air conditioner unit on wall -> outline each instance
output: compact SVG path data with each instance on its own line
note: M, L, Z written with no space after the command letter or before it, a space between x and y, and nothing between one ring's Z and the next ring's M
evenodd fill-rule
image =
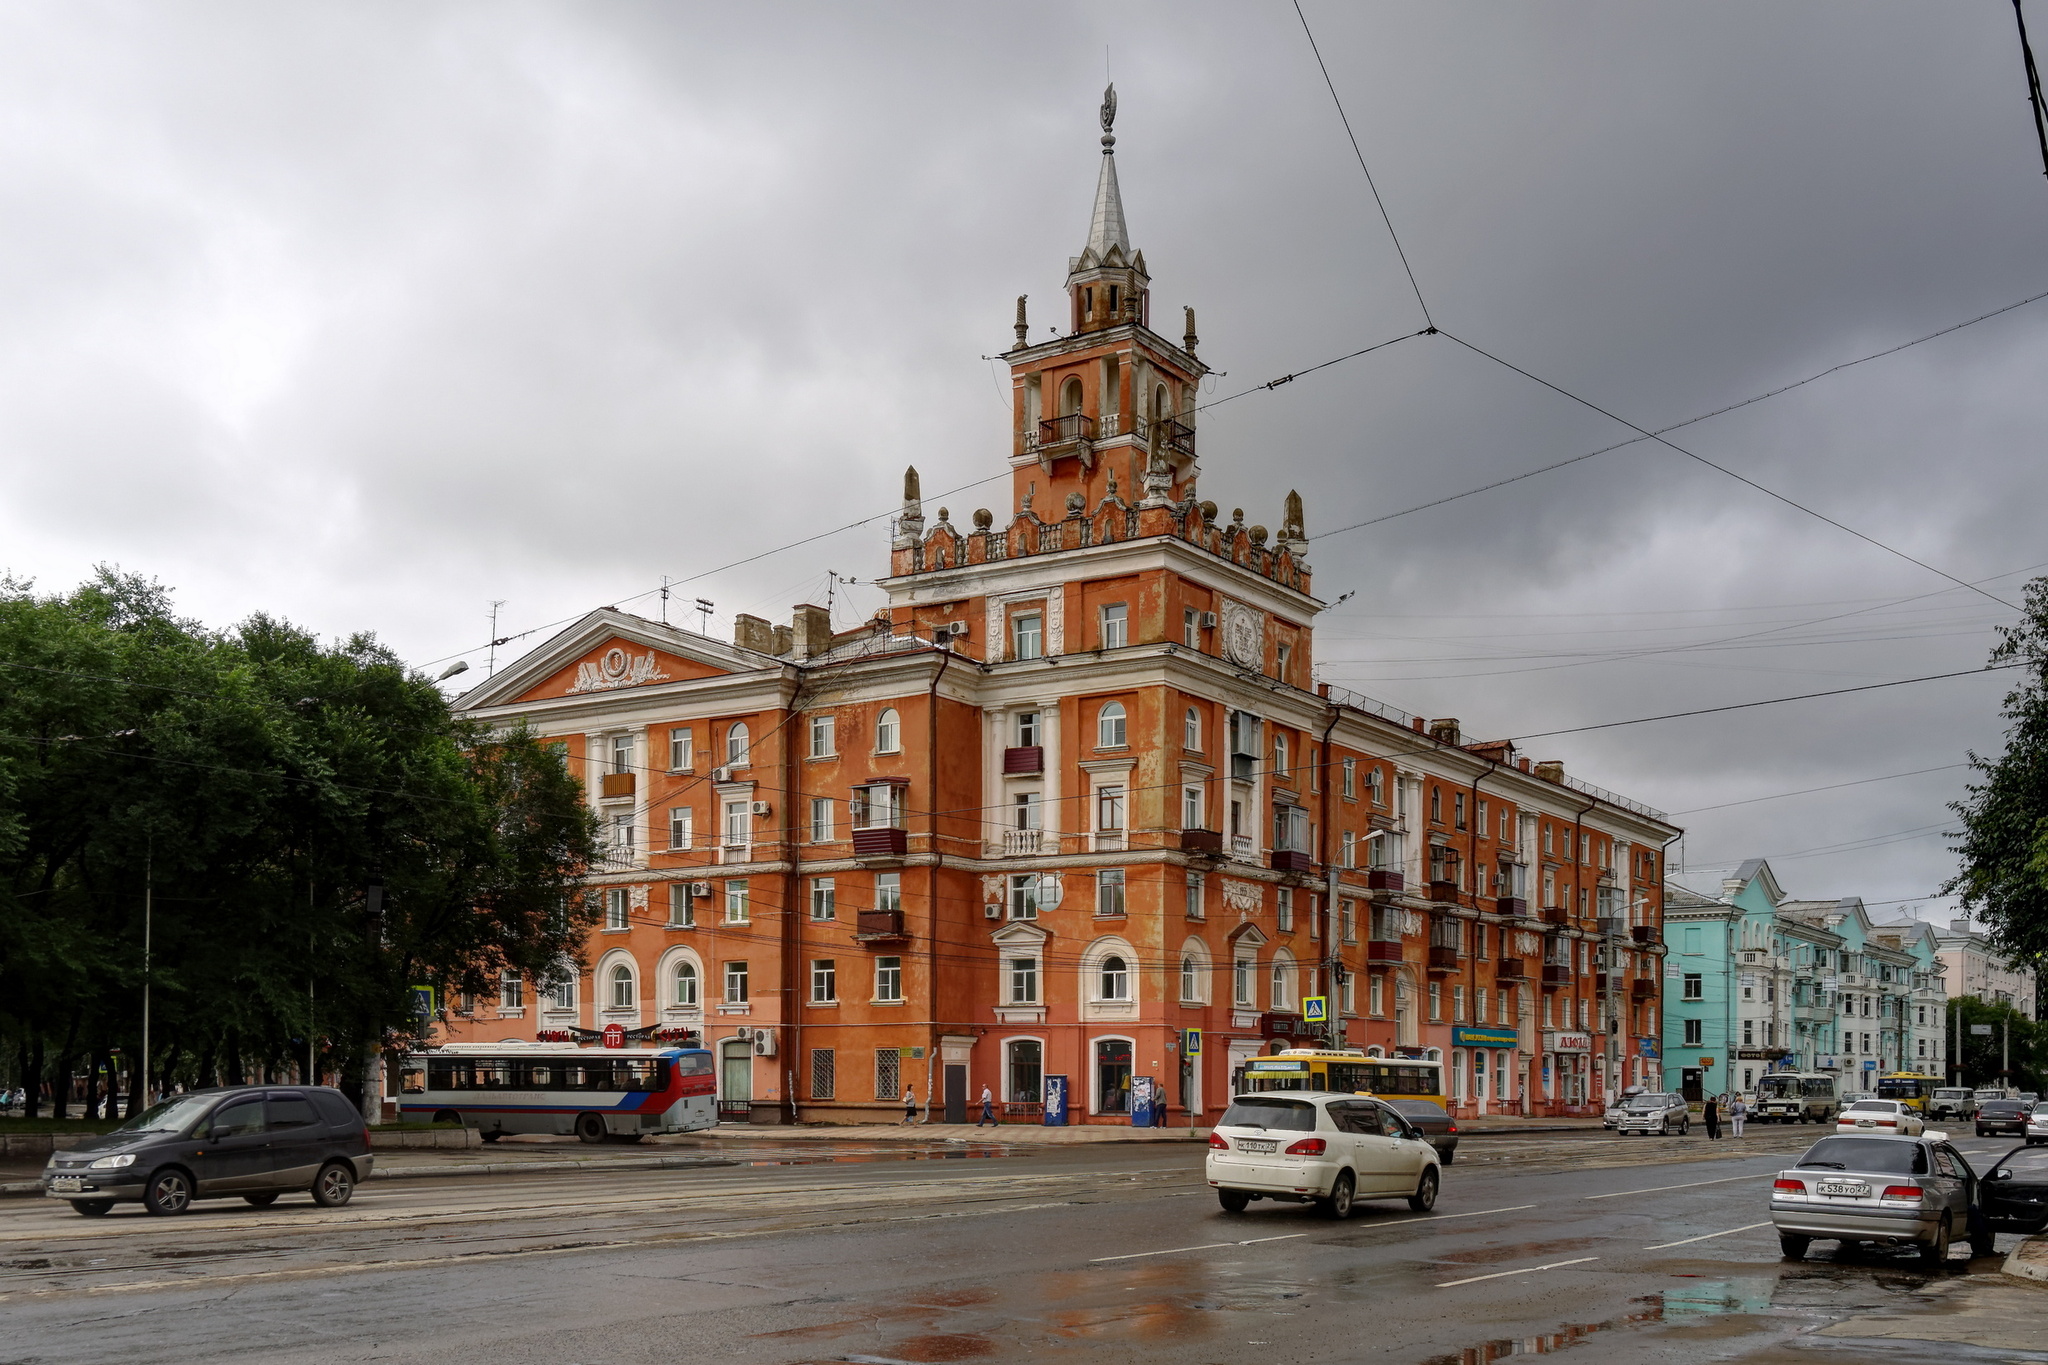
M751 1041L755 1031L751 1026L742 1025L736 1028L733 1037L739 1041Z
M993 920L1002 918L1003 908L1000 903L991 902L985 904L984 910L985 918Z
M771 1057L775 1056L777 1051L776 1031L769 1028L756 1028L753 1035L754 1055Z
M770 803L763 801L755 801L751 803L751 814L760 817L768 816L771 812Z
M704 881L690 882L690 895L694 898L710 898L713 892L712 883Z
M1200 616L1200 628L1205 629L1214 629L1218 623L1217 613L1204 611Z
M734 770L730 767L716 767L711 770L710 776L712 781L720 783L731 782Z

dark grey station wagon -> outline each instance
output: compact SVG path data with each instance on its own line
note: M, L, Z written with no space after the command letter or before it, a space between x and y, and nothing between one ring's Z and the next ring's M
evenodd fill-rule
M41 1179L45 1196L68 1200L82 1216L105 1215L117 1202L140 1202L151 1214L170 1215L186 1212L195 1199L238 1197L255 1206L269 1205L284 1193L304 1191L323 1207L343 1206L372 1168L369 1134L361 1115L338 1089L304 1086L260 1086L206 1090L170 1097L121 1127L51 1156Z

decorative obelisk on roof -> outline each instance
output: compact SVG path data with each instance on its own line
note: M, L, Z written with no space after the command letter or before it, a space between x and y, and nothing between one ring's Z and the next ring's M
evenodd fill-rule
M1071 258L1067 287L1074 302L1075 332L1087 332L1128 322L1149 323L1148 276L1142 254L1131 247L1116 171L1113 128L1117 105L1113 84L1106 89L1101 109L1102 157L1087 242L1081 255Z

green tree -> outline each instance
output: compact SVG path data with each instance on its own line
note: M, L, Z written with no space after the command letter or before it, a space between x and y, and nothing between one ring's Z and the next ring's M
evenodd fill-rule
M2044 1074L2042 1046L2048 1039L2048 1028L2034 1022L2013 1005L1985 1001L1972 996L1959 998L1951 1003L1951 1022L1961 1043L1961 1083L1973 1086L1995 1085L2003 1074L2013 1088L2041 1093ZM1971 1026L1989 1026L1991 1033L1978 1036Z
M1991 663L2016 665L2017 683L2006 696L2001 710L2007 722L2005 751L1993 762L1972 751L1969 758L1983 780L1969 785L1967 798L1951 806L1962 819L1960 869L1942 890L1960 894L1964 906L1983 921L1995 945L2018 962L2041 966L2048 963L2048 578L2037 578L2026 586L2022 621L2000 629L2000 641L1991 654Z

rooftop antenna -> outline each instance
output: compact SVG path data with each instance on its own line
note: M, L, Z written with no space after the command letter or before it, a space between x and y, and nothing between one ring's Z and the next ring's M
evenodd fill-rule
M495 673L495 650L498 643L498 620L500 608L507 603L505 599L491 601L490 607L491 639L490 649L487 661L487 678Z
M670 593L670 580L667 575L663 575L660 591L660 617L662 624L667 625L667 612Z
M695 609L700 615L700 634L709 636L709 618L714 608L714 604L709 599L697 598L695 604Z
M833 571L828 570L828 595L827 607L829 621L834 610L837 585L842 582L851 585L858 585L860 581L856 578L840 575Z

